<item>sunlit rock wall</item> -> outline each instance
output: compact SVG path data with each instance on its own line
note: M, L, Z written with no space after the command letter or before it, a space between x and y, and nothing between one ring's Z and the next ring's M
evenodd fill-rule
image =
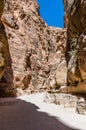
M5 7L4 15L2 17L2 22L3 22L5 26L8 39L9 45L12 61L12 66L14 78L14 85L17 90L18 94L19 95L25 93L31 93L39 91L49 90L56 89L62 86L66 85L66 77L65 79L66 73L65 75L61 72L66 72L66 67L65 69L66 61L65 63L66 37L66 29L57 28L53 27L48 27L47 25L40 16L39 14L39 10L38 6L37 1L33 0L25 1L27 0L20 0L14 1L16 0L9 1L11 0L6 0Z

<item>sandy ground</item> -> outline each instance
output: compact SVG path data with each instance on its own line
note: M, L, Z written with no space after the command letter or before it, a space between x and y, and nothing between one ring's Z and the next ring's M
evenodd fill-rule
M56 105L54 104L44 103L43 101L44 93L39 94L26 95L16 98L0 98L0 130L86 130L86 116L84 115L79 115L75 113L73 109L66 108L66 109L61 106Z

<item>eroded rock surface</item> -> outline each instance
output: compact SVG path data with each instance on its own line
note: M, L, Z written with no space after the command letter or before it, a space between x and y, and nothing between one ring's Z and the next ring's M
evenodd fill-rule
M80 93L85 94L86 92L86 1L84 0L75 0L70 1L70 0L66 2L68 2L67 8L68 24L67 43L67 47L66 58L68 71L67 72L67 84L68 88L61 89L60 93L61 92L74 93Z
M15 1L16 0L9 1L11 0L6 0L5 7L4 15L2 17L2 22L3 22L5 26L9 44L11 56L12 58L12 66L14 77L14 84L16 89L17 87L18 92L22 94L24 92L30 93L40 91L54 89L58 88L59 86L57 74L58 67L61 63L65 61L65 57L66 39L66 29L57 28L53 27L48 27L40 17L39 15L39 11L37 2L34 0L27 1L23 0L19 0ZM21 88L21 93L20 91Z
M0 96L15 96L16 94L16 92L14 88L13 87L13 82L12 82L13 80L12 75L11 64L11 60L10 56L8 43L6 35L4 26L1 21L1 16L4 10L4 0L0 0Z
M69 94L65 94L59 93L60 94L57 93L53 94L52 92L51 94L46 92L44 94L43 101L47 103L54 103L58 105L61 105L62 107L69 108L73 108L73 110L77 113L84 115L86 115L86 99L85 101L86 97L85 96L77 95L77 96Z

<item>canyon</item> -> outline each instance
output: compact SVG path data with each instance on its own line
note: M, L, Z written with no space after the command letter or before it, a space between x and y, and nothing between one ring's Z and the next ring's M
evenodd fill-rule
M86 13L86 4L85 0L64 0L64 28L54 27L49 27L40 16L39 11L39 6L36 0L16 0L18 1L12 0L13 1L7 0L1 0L0 3L0 96L5 97L14 96L18 96L22 95L26 93L28 94L46 91L46 92L59 94L64 93L74 94L81 99L83 98L83 101L80 102L78 106L84 104L85 104L86 84L86 44L86 17L85 19ZM86 111L86 105L82 108Z

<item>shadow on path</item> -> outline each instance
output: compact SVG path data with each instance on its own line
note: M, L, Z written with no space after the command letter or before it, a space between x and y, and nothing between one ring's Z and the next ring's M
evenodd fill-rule
M70 128L67 126L63 124L54 117L47 115L46 113L37 111L38 107L33 104L30 103L19 99L13 98L0 98L0 130L73 130L75 129Z

